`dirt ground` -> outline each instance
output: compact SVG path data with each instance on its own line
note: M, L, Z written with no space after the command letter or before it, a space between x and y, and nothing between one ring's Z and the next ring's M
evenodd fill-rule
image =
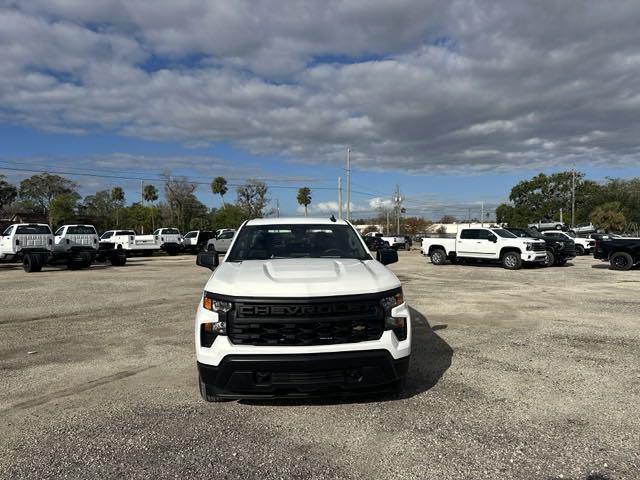
M400 263L391 266L404 284L405 297L413 309L415 337L407 389L402 398L371 397L347 400L205 403L198 394L192 327L196 304L209 272L196 266L192 256L131 259L126 267L94 267L83 271L51 270L27 275L18 266L0 265L0 478L249 478L581 479L640 479L640 271L614 272L590 257L580 257L564 268L509 270L487 265L433 266L416 251L400 253Z

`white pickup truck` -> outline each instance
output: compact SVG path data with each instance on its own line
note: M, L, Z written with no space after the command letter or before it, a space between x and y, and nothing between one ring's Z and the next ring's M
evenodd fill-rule
M0 237L0 261L6 262L21 261L25 272L39 272L47 262L51 253L53 246L53 236L50 227L45 224L24 224L11 225L5 229Z
M119 250L123 250L128 254L133 254L137 253L146 255L150 255L160 250L160 246L159 237L152 235L136 235L135 231L131 230L108 230L102 234L99 241L104 242L113 243L115 249Z
M178 229L174 228L161 228L153 231L153 236L159 239L159 244L161 249L170 255L177 255L183 248L183 239Z
M56 230L54 237L54 242L52 255L49 260L49 264L65 264L71 269L79 269L89 267L95 259L99 246L99 238L93 225L65 225Z
M406 240L404 236L385 236L379 232L368 232L365 236L382 238L381 239L387 243L390 248L396 249L403 248L407 249Z
M378 261L372 256L355 228L345 220L300 218L251 219L241 225L222 263L217 252L200 252L196 264L213 270L199 301L195 324L195 345L201 396L208 401L219 401L225 398L261 398L337 394L344 392L399 391L408 369L411 350L411 312L404 300L399 279L384 266L398 260L398 253L388 248L377 252Z
M457 234L455 238L424 238L422 244L422 253L431 257L431 262L435 265L442 265L448 261L456 261L465 259L480 260L500 261L504 268L513 270L521 268L523 262L544 264L546 260L546 244L544 240L528 238L520 238L508 231L500 228L462 228Z
M76 269L87 268L96 260L102 262L108 261L115 266L120 266L126 264L126 254L121 250L116 250L115 244L108 242L101 242L93 225L64 225L57 230L54 235L54 240L53 251L48 263L54 265L66 264L69 269Z

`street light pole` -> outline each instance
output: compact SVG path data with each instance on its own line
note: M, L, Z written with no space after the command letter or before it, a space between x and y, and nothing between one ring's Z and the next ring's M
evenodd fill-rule
M575 166L572 171L572 196L571 215L571 227L575 227Z
M346 183L347 181L346 190L346 217L347 221L350 221L350 171L351 173L350 164L350 146L347 149L347 158L346 177L347 175Z
M396 209L397 233L399 236L400 232L400 221L401 205L402 199L400 193L399 185L396 185L396 190L394 198L395 208Z
M342 182L341 177L338 177L338 213L339 219L343 219L343 214L342 195Z

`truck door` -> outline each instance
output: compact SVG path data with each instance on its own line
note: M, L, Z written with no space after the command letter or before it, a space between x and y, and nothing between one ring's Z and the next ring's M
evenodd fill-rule
M457 240L456 249L456 255L462 257L474 257L477 246L478 236L478 229L465 229L461 231L459 236Z
M9 226L3 233L2 231L2 236L0 236L0 253L12 253L11 237L13 226Z
M489 258L497 258L498 256L497 251L498 249L495 243L490 240L490 237L494 236L491 231L484 229L478 229L478 239L476 243L476 252L478 257Z
M480 258L494 258L496 255L496 248L494 243L489 240L491 232L485 229L463 229L457 241L457 256Z

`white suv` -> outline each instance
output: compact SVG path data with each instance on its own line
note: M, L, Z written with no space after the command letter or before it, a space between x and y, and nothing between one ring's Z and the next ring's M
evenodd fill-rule
M221 264L217 252L201 252L196 263L214 270L199 302L195 324L195 344L201 396L208 401L218 401L225 398L264 398L338 393L350 391L399 390L408 368L411 345L411 324L409 308L404 301L400 281L385 265L397 261L397 252L388 249L378 252L378 260L374 259L353 225L343 220L284 218L249 220L239 230Z

